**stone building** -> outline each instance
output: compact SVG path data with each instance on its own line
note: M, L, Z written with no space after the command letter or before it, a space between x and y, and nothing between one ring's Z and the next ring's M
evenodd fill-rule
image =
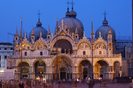
M84 79L88 76L93 77L91 78L97 79L101 76L103 76L103 79L113 79L114 77L118 77L122 75L122 57L120 53L118 54L115 53L115 42L116 36L115 32L109 24L108 21L105 15L102 26L94 33L93 24L92 22L92 28L90 28L91 32L91 37L89 38L86 37L84 31L84 27L81 21L77 18L77 14L74 10L73 7L70 11L68 8L65 17L56 22L56 27L55 32L52 36L52 33L50 31L50 27L47 31L42 25L41 20L39 17L36 25L31 31L29 37L25 34L22 37L22 28L19 35L18 31L16 31L16 33L14 37L14 54L8 61L8 67L15 69L15 78L18 79L23 78L27 78L36 79L45 78L48 80L64 80L62 79L68 80L80 78L80 79Z

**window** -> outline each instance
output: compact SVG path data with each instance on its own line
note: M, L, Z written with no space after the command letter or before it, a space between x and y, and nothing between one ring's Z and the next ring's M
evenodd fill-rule
M86 53L87 52L83 51L83 55L86 55Z
M4 50L7 50L7 48L4 48Z
M41 57L43 54L43 52L40 52Z
M7 59L7 56L5 54L4 58Z
M27 56L27 52L25 52L24 55Z
M102 54L102 51L99 51L99 54Z

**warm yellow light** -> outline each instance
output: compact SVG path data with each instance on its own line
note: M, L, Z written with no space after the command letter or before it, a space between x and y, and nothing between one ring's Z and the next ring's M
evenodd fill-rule
M1 68L0 73L3 73L5 71L2 69Z

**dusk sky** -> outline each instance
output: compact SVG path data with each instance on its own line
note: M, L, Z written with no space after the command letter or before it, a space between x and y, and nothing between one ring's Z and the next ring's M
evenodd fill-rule
M65 16L65 14L67 6L67 1L70 1L71 3L71 0L0 0L0 42L7 41L12 42L13 38L13 36L8 34L9 33L14 34L16 31L16 27L20 28L20 17L22 17L23 23L23 31L28 33L32 30L32 28L36 26L38 15L37 15L40 10L41 16L41 20L44 28L48 29L48 24L50 27L52 32L54 32L55 28L56 19L60 19ZM107 18L109 22L109 24L115 31L118 39L119 38L130 38L131 40L131 0L74 0L74 9L77 13L77 18L80 19L84 26L84 29L87 37L90 37L91 24L91 20L93 20L94 24L94 26L95 32L102 24L102 23L104 16L104 14L105 10L107 14ZM70 7L71 9L71 5L69 5Z

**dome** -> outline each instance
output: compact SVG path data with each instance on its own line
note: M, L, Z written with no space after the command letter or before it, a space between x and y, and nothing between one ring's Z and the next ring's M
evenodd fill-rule
M69 11L71 12L67 11L66 13L66 17L64 17L59 21L58 26L61 27L62 26L62 22L63 20L64 30L68 29L71 33L75 33L76 30L76 28L79 35L79 38L82 38L83 36L83 32L84 30L82 22L78 19L76 17L76 12L73 10Z
M105 40L107 40L109 31L113 32L112 33L112 38L114 42L116 38L115 32L112 27L108 25L108 22L106 18L104 18L103 25L97 30L95 36L96 34L96 38L100 37L99 36L99 32L101 32L101 37Z
M30 37L32 33L34 30L35 40L39 39L40 35L41 32L42 34L42 36L44 39L47 38L47 30L46 29L42 27L42 23L41 22L39 18L38 21L36 25L36 28L35 26L31 32L30 33Z

